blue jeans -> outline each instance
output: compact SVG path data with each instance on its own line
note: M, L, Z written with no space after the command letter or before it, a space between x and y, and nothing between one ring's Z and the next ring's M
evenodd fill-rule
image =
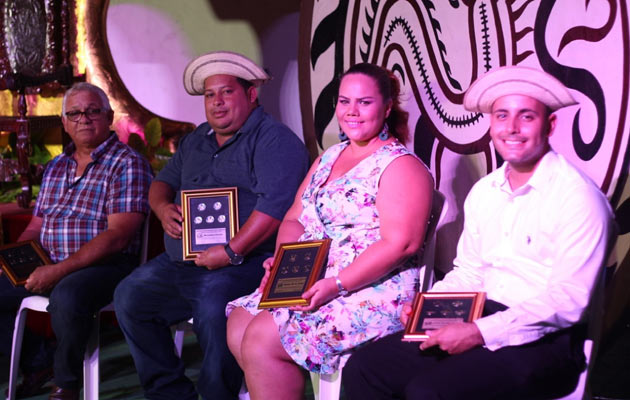
M135 257L119 255L100 263L73 272L61 279L49 294L49 305L46 311L50 312L52 327L57 340L57 345L54 354L54 381L57 386L67 389L77 389L81 388L83 358L92 326L95 313L112 301L112 295L116 286L136 265ZM2 348L9 349L17 310L23 298L33 295L22 287L14 288L5 276L0 281L0 315ZM50 350L43 343L43 338L38 338L34 333L26 331L22 349L23 357L21 364L23 371L30 372L48 366L50 361L46 355Z
M263 274L262 262L270 255L248 256L241 266L229 266L211 271L190 263L172 262L167 254L163 253L138 268L120 283L115 292L114 300L117 317L128 344L147 398L152 399L198 399L193 383L184 374L184 364L175 354L170 326L178 322L194 318L193 328L203 353L203 360L198 382L197 389L204 399L236 399L242 380L242 372L227 347L225 306L229 301L253 291L259 284Z

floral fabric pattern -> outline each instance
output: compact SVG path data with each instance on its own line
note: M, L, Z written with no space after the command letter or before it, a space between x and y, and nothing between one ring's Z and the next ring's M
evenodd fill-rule
M358 346L403 329L399 319L403 304L411 300L418 287L418 268L415 256L379 280L344 297L337 297L315 311L307 312L291 311L286 308L268 309L278 327L283 347L296 363L309 371L328 374L333 373L339 368L340 361ZM379 221L376 199L380 177L390 162L403 155L414 155L398 141L385 145L363 160L344 175L326 183L334 163L339 155L348 145L344 142L331 147L323 154L319 164L302 196L303 210L299 220L306 230L299 241L332 238L325 277L334 276L350 264L370 245L380 240ZM261 311L257 309L261 294L257 291L228 303L227 314L237 307L243 307L253 315Z

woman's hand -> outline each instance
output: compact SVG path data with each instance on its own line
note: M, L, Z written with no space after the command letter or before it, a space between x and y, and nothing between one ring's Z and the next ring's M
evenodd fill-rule
M334 278L331 277L325 278L318 281L308 290L303 293L302 297L310 303L305 306L295 306L290 308L291 310L300 311L310 311L315 310L332 299L338 296L339 292Z
M411 302L403 304L403 308L400 316L400 320L404 327L405 326L406 326L410 316L413 310L412 308L412 304Z
M266 285L270 276L271 270L272 267L275 259L274 257L269 257L264 261L262 265L265 270L265 272L258 289L259 293L263 293Z

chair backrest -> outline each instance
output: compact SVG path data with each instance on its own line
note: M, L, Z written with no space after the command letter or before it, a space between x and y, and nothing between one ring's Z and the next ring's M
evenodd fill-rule
M562 397L556 398L553 400L580 400L592 398L591 390L589 382L589 378L594 366L601 335L602 318L603 314L605 271L603 271L594 286L592 292L591 300L588 308L587 323L587 330L586 339L584 343L584 353L586 366L585 370L581 373L572 392Z
M421 256L423 267L421 275L421 291L427 291L432 285L434 277L434 263L435 257L436 235L439 227L443 222L448 209L448 205L443 194L437 190L433 190L433 194L431 212L429 219Z
M579 377L577 384L572 393L554 400L579 400L592 398L591 389L589 379L594 366L603 332L603 321L605 313L606 300L605 293L607 282L609 265L612 260L614 264L614 248L618 238L618 225L612 224L610 229L608 242L606 251L607 257L603 260L600 273L591 291L591 296L587 310L586 319L587 326L586 339L584 345L584 351L586 367Z
M599 348L602 333L605 301L606 265L604 265L600 274L592 289L592 293L587 312L587 329L585 347L586 368L581 377L577 387L574 393L574 398L591 398L591 390L589 378L593 369ZM614 242L616 239L616 234L615 237L610 240ZM613 246L609 246L610 248L608 252L609 254Z
M141 242L140 259L140 265L146 263L148 256L148 251L149 235L151 215L151 211L149 211L145 219L142 230Z

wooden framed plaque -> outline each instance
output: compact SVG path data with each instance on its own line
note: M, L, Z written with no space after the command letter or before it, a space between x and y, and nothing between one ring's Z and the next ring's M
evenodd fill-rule
M45 251L41 247L37 242L30 240L7 245L0 247L0 266L10 281L15 286L19 286L24 285L30 274L38 267L52 263Z
M183 217L182 236L183 260L192 260L200 253L212 246L227 244L239 229L237 188L232 186L227 188L192 190L181 190L182 219Z
M288 243L281 244L274 262L269 279L266 285L261 299L258 308L283 307L297 305L307 305L308 301L300 296L325 274L325 268L331 239L309 241Z
M413 310L404 332L403 340L408 341L423 341L428 339L427 331L439 329L450 324L461 322L472 322L481 316L485 301L485 292L456 292L452 293L440 292L429 292L427 293L418 293L415 298L413 304Z

